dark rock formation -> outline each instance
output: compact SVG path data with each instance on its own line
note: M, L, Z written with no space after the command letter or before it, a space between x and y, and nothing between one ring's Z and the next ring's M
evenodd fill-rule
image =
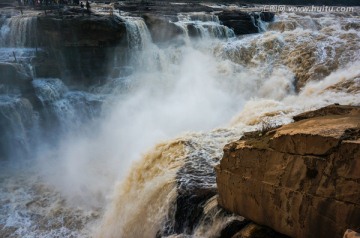
M175 4L171 2L164 1L160 1L154 2L149 1L147 2L128 2L125 4L115 4L115 8L121 11L128 12L134 15L141 15L145 13L149 13L169 16L176 16L176 14L182 12L182 13L191 12L212 12L215 10L208 6L193 2L187 2L187 4Z
M115 7L121 11L128 12L134 16L143 16L150 31L154 42L157 43L161 43L175 38L179 35L183 34L182 30L172 22L178 21L177 16L178 13L200 12L215 13L219 18L222 24L234 30L235 34L251 34L260 32L259 24L259 20L267 22L273 21L274 17L274 13L270 12L264 12L260 13L236 11L224 11L218 12L218 9L196 3L178 4L174 4L166 2L150 2L146 3L136 3L116 4ZM190 24L188 27L190 37L198 37L199 34L196 28Z
M125 43L126 37L126 27L124 23L120 18L113 16L114 17L106 16L100 16L92 15L91 17L78 15L67 15L63 16L53 15L44 16L38 17L38 26L41 33L44 45L54 47L95 47L116 46Z
M215 172L209 162L205 158L199 157L195 158L189 157L182 168L178 172L177 178L178 184L177 208L175 216L175 232L179 233L192 234L193 230L196 226L203 213L204 205L210 198L217 194L216 188L210 185L215 183ZM196 161L202 166L199 166L192 161Z
M41 35L40 44L48 49L48 57L39 58L35 68L36 76L55 77L59 77L59 75L67 81L83 85L87 85L104 81L114 58L114 55L123 53L118 46L126 48L127 44L126 29L125 23L119 18L114 16L95 16L69 15L71 12L64 16L53 15L41 16L38 17L38 29Z
M143 18L150 32L152 39L154 43L161 43L168 42L174 40L179 36L183 35L184 32L182 31L180 27L171 22L171 20L169 17L147 13L143 15Z
M194 236L196 229L205 225L210 225L219 226L217 219L219 218L227 220L220 229L217 237L222 238L231 238L249 224L251 220L247 220L240 216L235 216L221 208L217 203L217 193L215 171L211 159L211 153L203 152L204 153L190 155L186 158L185 162L178 171L176 176L177 186L177 195L175 203L170 210L168 216L164 229L158 231L157 237L165 237L177 234L181 237L190 237ZM257 226L261 232L253 232L249 238L284 238L284 236L268 228ZM189 142L187 142L192 146L198 146ZM261 233L264 236L256 236Z
M360 107L334 105L312 112L305 113L295 117L296 122L271 130L264 135L257 133L248 134L238 141L226 145L224 149L224 155L220 165L216 168L219 197L219 204L228 210L241 215L259 224L268 226L281 233L294 237L341 237L348 228L356 228L360 226L360 175L359 171L360 159Z
M4 85L11 86L21 89L25 89L31 86L31 78L23 68L22 65L15 63L1 63L0 61L0 73L1 71L0 78L0 85Z
M34 90L31 83L32 79L28 72L21 64L17 63L10 63L0 62L0 94L16 94L21 95L28 100L35 106L39 103L34 94Z
M261 20L265 22L270 22L274 21L275 14L272 12L261 12L260 15Z
M204 207L210 198L214 197L217 193L216 189L213 185L215 184L215 171L208 161L202 157L195 157L191 156L187 158L185 163L177 173L177 190L178 194L177 196L175 210L170 212L174 215L169 214L171 218L168 225L166 226L166 230L159 232L159 235L164 236L175 234L184 234L189 235L193 234L194 230L199 224L200 219L204 219ZM198 162L194 163L195 159ZM202 164L199 167L198 163ZM172 221L173 217L175 221Z
M276 232L267 227L261 226L258 225L253 223L250 223L247 225L242 229L231 237L234 238L287 238L288 236L283 235Z
M268 12L263 12L259 14L257 13L248 12L234 11L223 11L218 14L217 14L221 23L226 26L233 29L235 34L239 35L246 34L259 33L261 30L259 24L259 17L262 21L269 22L274 20L274 13Z
M235 220L231 222L221 231L220 236L219 238L225 238L236 237L236 233L237 234L249 224L250 221L246 220L241 221L237 220ZM253 238L255 238L254 236Z
M234 30L234 33L238 35L242 34L246 34L257 33L259 32L258 26L257 26L253 15L248 13L236 11L224 11L220 13L219 12L218 17L222 24Z
M15 1L13 0L2 0L0 3L0 8L2 8L11 7L15 5Z

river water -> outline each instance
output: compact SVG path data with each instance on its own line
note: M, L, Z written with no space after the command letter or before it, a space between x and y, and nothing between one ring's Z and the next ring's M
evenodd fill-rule
M240 138L244 132L259 129L264 124L273 126L290 123L293 115L334 103L360 105L360 18L357 12L343 13L277 13L274 23L261 23L261 33L236 37L232 30L222 25L215 15L203 13L179 14L177 25L183 29L183 44L174 43L160 46L153 43L148 29L142 18L116 15L126 21L127 33L131 53L128 61L129 75L109 79L107 83L86 90L69 87L61 78L38 78L33 73L31 60L40 49L34 48L37 38L28 32L36 32L36 16L14 16L1 20L0 40L1 62L13 62L14 52L27 74L32 75L31 83L36 96L45 109L39 113L16 89L0 86L0 112L6 123L1 124L5 143L2 154L0 180L0 237L219 237L222 230L231 222L242 221L242 217L227 213L217 206L214 166L218 164L225 144ZM201 37L195 39L188 37L187 24L195 24Z

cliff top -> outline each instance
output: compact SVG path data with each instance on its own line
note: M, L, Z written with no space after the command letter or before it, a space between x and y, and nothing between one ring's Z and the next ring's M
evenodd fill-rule
M299 134L304 135L328 138L333 138L337 140L357 140L360 144L359 136L356 136L356 132L360 131L360 106L330 105L329 106L312 111L302 113L298 115L294 116L294 123L276 128L266 128L265 131L258 131L246 133L238 142L233 142L243 146L249 146L261 149L271 147L271 140L281 137L288 136L295 136ZM316 143L312 145L315 147L321 146ZM233 143L226 145L234 147Z
M267 226L283 234L293 237L305 238L312 237L341 237L348 228L353 229L359 228L360 212L360 123L360 106L350 106L332 105L317 110L304 113L294 117L295 122L278 128L270 129L266 132L258 132L248 133L239 140L225 146L224 155L217 169L217 182L219 194L219 204L226 209L243 216L259 224Z

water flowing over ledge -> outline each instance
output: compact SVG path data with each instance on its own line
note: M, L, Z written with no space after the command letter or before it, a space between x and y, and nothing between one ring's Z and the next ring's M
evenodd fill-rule
M25 10L23 15L1 14L1 67L0 90L1 166L0 229L4 235L39 237L92 237L171 237L180 236L207 237L229 237L250 222L242 217L227 212L218 206L214 167L220 162L225 145L240 138L244 132L260 129L266 122L276 125L287 124L298 113L335 103L358 105L360 68L359 55L359 17L355 14L315 13L311 14L283 13L276 16L275 20L263 13L240 12L236 7L213 8L203 5L200 10L186 5L170 15L146 9L129 10L126 5L93 5L91 16L83 15L78 8L63 9L62 14L48 12L47 16ZM111 7L112 14L104 10Z

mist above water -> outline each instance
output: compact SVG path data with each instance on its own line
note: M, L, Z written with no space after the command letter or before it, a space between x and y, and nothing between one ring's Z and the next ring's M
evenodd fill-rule
M190 131L206 131L218 126L226 124L235 113L239 111L246 98L234 91L234 87L245 90L248 85L241 86L241 82L235 83L228 80L234 74L230 70L237 67L230 62L219 62L210 54L195 49L190 46L184 46L165 56L161 64L167 64L164 70L149 67L145 70L140 69L128 78L129 84L129 91L117 96L112 96L104 106L101 121L96 124L96 129L90 135L82 136L70 134L63 141L55 153L56 157L50 161L47 154L42 162L42 165L48 164L43 171L49 172L55 184L71 197L81 197L85 203L92 202L87 191L94 194L101 193L103 196L109 192L116 180L124 178L132 163L137 160L156 143ZM165 48L163 55L167 53Z
M343 24L334 14L315 15L306 17L285 13L268 26L268 32L246 36L221 39L201 26L220 24L213 16L186 17L179 25L186 25L189 21L202 19L214 21L200 24L203 38L192 40L184 33L183 43L158 46L152 43L145 24L140 18L126 17L131 49L134 53L128 66L133 73L125 77L115 77L106 84L90 92L72 91L59 79L35 79L33 84L41 103L48 105L52 114L59 122L59 130L54 130L53 135L57 138L55 147L47 144L46 139L35 149L37 156L35 170L40 169L40 179L35 181L51 188L51 199L61 204L55 208L66 210L65 216L71 217L65 208L69 206L80 209L78 217L84 223L76 234L80 235L83 231L103 237L154 237L159 234L165 237L177 233L173 215L178 194L192 188L212 190L216 188L213 168L222 156L222 149L225 144L240 138L243 132L256 129L266 120L278 125L291 122L294 114L334 103L347 104L358 104L359 94L358 88L360 75L359 50L359 33L353 29L344 29ZM217 237L221 229L230 221L240 217L224 215L213 196L205 205L206 215L194 229L187 228L197 237ZM92 107L86 108L89 103L102 103L100 111L92 111ZM84 226L88 220L99 222L92 228ZM360 25L359 19L353 16L352 21ZM48 209L44 214L52 214L54 210ZM350 84L356 89L349 92ZM91 215L94 210L97 216Z

